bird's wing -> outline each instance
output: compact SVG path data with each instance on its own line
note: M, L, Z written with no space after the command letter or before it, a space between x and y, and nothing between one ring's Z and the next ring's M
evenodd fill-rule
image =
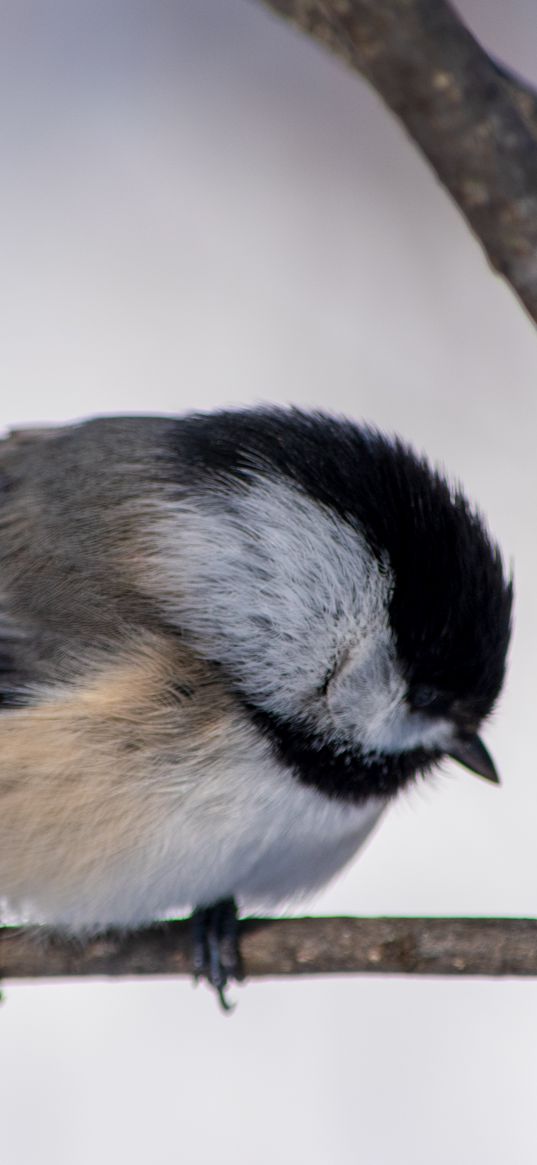
M33 670L31 659L31 641L21 628L16 623L0 606L0 709L19 703L24 697L24 693L30 683Z
M166 422L149 418L107 418L66 427L12 432L0 442L0 691L8 701L10 692L34 682L54 682L81 675L85 655L97 647L132 639L134 631L160 631L162 618L150 596L137 593L128 565L136 553L136 509L152 487L152 478Z

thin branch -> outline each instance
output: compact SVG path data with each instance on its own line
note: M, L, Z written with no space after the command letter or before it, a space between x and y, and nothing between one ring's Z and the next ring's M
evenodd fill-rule
M269 8L284 16L345 59L350 66L364 75L402 122L453 197L482 244L493 268L504 276L533 318L537 322L537 102L531 88L490 59L446 0L262 0Z
M490 58L499 80L505 88L512 103L518 111L534 139L537 140L537 93L534 87L518 74L494 58Z
M537 976L537 920L518 919L424 918L339 918L247 919L239 927L245 977L267 977L296 975L370 973L429 975ZM188 920L159 924L133 933L109 932L82 943L41 928L0 928L0 980L80 976L178 976L191 974L191 932Z

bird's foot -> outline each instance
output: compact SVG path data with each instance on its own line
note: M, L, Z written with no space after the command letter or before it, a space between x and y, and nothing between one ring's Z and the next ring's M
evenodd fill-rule
M211 906L197 909L192 913L193 971L195 980L205 979L217 992L221 1006L226 1011L233 1010L233 1005L226 999L225 990L230 980L241 980L243 977L239 944L237 908L233 897L222 900Z

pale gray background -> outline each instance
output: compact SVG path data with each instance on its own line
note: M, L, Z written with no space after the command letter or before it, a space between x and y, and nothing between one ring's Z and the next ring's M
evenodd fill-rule
M536 652L535 456L537 337L514 299L494 276L446 195L373 94L336 61L249 0L4 0L0 5L0 374L3 426L120 411L177 411L237 402L292 401L336 409L400 432L462 479L486 512L517 572L517 621L508 688L486 736L503 775L501 791L451 768L399 799L359 861L313 904L318 912L537 914L534 660ZM7 1165L85 1165L123 1161L133 1165L274 1165L392 1165L534 1165L536 1154L537 983L334 979L247 986L233 1019L221 1018L209 993L183 982L10 986L0 1020L2 1161ZM464 0L463 12L487 45L536 80L537 16L533 0Z

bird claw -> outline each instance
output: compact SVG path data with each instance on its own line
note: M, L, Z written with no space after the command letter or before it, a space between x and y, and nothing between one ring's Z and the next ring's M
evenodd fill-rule
M232 1011L235 1006L226 999L225 990L230 980L240 981L243 977L239 944L237 910L234 899L224 899L211 906L195 910L192 915L193 973L196 982L205 979L216 991L223 1011Z

